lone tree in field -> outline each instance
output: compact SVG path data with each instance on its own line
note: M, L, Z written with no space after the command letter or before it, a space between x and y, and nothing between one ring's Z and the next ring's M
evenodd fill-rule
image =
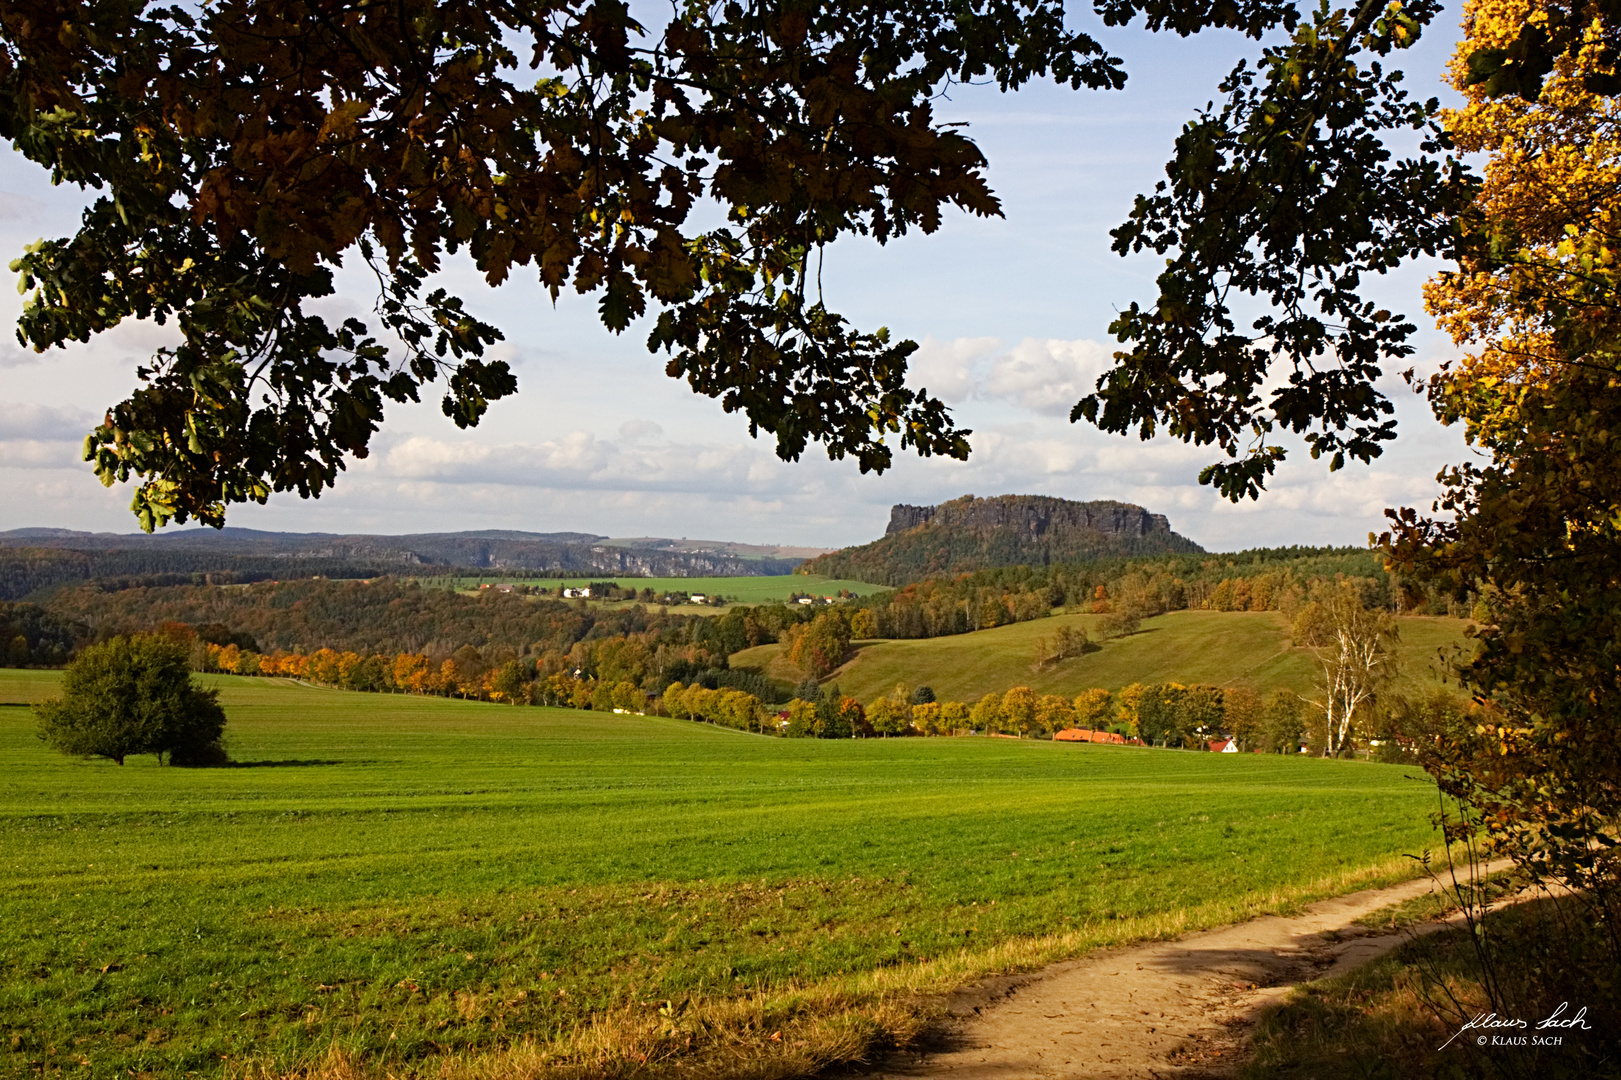
M1360 711L1395 674L1397 633L1394 618L1387 612L1367 609L1354 588L1344 584L1326 591L1301 611L1294 624L1294 640L1314 652L1320 669L1315 687L1317 698L1309 702L1322 713L1324 725L1324 756L1335 757L1346 749Z
M211 764L225 759L220 740L226 719L215 692L194 686L184 646L159 636L138 635L117 638L85 649L65 670L62 697L51 698L36 706L40 737L56 749L76 756L109 758L122 765L126 756L145 753L167 755L171 764Z

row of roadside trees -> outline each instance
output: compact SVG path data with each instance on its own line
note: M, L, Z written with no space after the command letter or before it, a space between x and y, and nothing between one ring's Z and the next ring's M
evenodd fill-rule
M1231 736L1245 749L1292 752L1305 742L1322 754L1344 754L1388 666L1388 648L1357 652L1358 635L1345 636L1344 619L1367 621L1383 634L1381 617L1349 602L1338 615L1326 605L1310 605L1297 622L1297 634L1321 643L1325 671L1317 701L1278 689L1265 699L1248 688L1134 683L1114 692L1096 687L1074 696L1042 694L1022 685L969 702L937 701L925 686L915 693L904 686L864 704L833 690L801 687L794 699L781 708L741 689L674 682L659 695L628 679L592 678L576 671L542 674L522 658L489 665L458 654L437 664L421 652L384 655L322 649L309 653L258 654L231 644L200 643L203 669L225 673L290 678L352 690L449 696L511 704L533 704L627 713L653 713L718 723L744 730L801 736L840 737L987 734L1040 738L1074 727L1110 731L1157 746L1202 747L1212 738ZM840 649L839 619L819 618L790 640L792 653ZM1363 677L1350 670L1358 657L1368 658ZM1336 650L1343 637L1352 644L1342 659Z

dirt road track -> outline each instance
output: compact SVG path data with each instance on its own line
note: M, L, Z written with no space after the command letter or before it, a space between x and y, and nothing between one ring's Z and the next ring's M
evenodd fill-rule
M1265 917L1166 941L1109 949L1025 975L993 979L953 995L948 1021L920 1045L846 1076L875 1080L1059 1080L1123 1080L1218 1077L1229 1074L1261 1009L1300 983L1342 973L1382 955L1434 923L1395 933L1371 932L1354 921L1378 909L1434 891L1431 881L1422 879L1382 889L1371 889L1316 903L1295 917Z

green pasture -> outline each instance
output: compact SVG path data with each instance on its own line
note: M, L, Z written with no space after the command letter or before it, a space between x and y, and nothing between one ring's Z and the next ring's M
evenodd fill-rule
M1073 695L1093 686L1114 690L1131 683L1178 682L1250 687L1262 692L1279 686L1304 694L1312 684L1314 660L1308 651L1291 647L1288 621L1276 612L1175 611L1144 621L1140 632L1121 638L1098 640L1099 615L1061 615L960 635L929 639L857 642L856 655L828 679L865 702L890 691L898 683L931 686L942 700L972 701L1015 685L1028 685L1039 692ZM1441 669L1437 661L1442 652L1465 644L1463 620L1410 616L1400 620L1401 684L1414 688L1436 684ZM1040 671L1032 670L1036 642L1066 624L1086 627L1098 648ZM734 653L732 667L756 667L790 684L804 677L773 644Z
M573 578L522 579L497 576L456 578L455 583L459 589L475 589L481 584L513 583L555 589L561 586L575 588L602 581L612 581L625 588L650 588L659 594L670 592L724 596L742 604L754 605L786 601L795 593L837 597L842 589L861 597L882 591L887 587L858 581L827 578L817 575L797 575L665 578L598 575Z
M377 1070L430 1073L445 1055L512 1052L516 1046L562 1046L620 1023L679 1056L732 1022L720 1060L742 1061L740 1046L813 1060L816 1001L857 1016L902 982L923 989L1121 939L1225 921L1408 873L1400 856L1430 846L1433 789L1397 766L974 738L846 741L778 740L674 720L315 689L290 683L215 677L230 717L231 768L195 770L61 758L34 738L30 709L0 706L0 1053L5 1075L180 1078L318 1066L335 1047ZM55 672L0 671L0 703L35 701L52 690Z

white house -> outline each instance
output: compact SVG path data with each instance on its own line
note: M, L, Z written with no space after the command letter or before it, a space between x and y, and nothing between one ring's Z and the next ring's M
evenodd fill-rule
M564 588L563 593L564 598L588 598L592 595L589 587L583 587L581 588Z

